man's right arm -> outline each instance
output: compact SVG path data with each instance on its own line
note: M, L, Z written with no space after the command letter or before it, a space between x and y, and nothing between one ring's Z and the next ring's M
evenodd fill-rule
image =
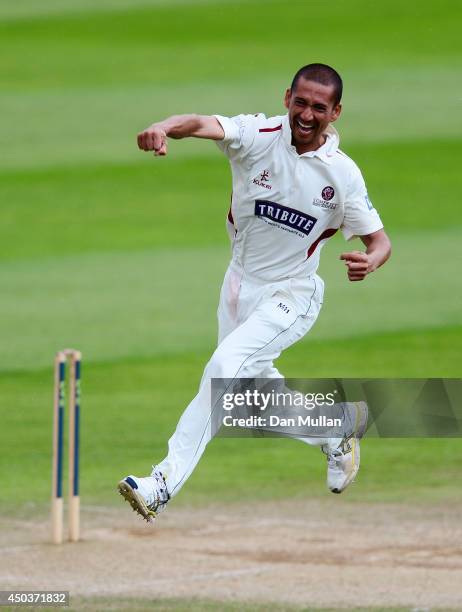
M174 115L158 123L155 123L138 134L137 139L139 149L146 151L153 151L156 156L165 156L167 153L167 141L168 137L178 139L189 137L194 137L215 140L223 140L225 133L220 123L215 117L191 114L187 115Z

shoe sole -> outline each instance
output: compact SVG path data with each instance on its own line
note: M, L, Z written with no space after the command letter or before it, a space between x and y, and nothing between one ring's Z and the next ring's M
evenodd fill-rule
M148 522L152 522L157 515L155 512L149 509L143 499L125 480L121 480L118 484L118 491L127 502L131 505L132 509L140 515Z

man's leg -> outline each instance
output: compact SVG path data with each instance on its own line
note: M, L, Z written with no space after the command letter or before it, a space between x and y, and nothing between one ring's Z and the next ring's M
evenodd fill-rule
M214 414L221 406L221 397L211 398L211 379L255 378L272 366L272 362L279 356L281 352L306 334L317 318L320 307L319 298L321 289L313 278L312 298L304 314L297 314L296 307L287 308L288 312L280 307L281 299L277 294L260 304L245 322L226 336L217 348L205 369L198 393L183 413L175 432L169 441L169 451L167 456L156 468L165 476L170 497L176 495L195 467L212 436L212 421ZM289 303L286 295L283 303Z

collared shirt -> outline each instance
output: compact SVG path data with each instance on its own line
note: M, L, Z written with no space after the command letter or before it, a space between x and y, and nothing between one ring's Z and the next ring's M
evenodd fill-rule
M364 180L357 165L339 149L339 135L331 125L326 131L326 141L319 149L299 155L293 145L288 115L269 118L262 114L254 115L241 115L231 118L215 115L225 131L224 139L216 143L230 160L233 178L233 189L231 206L228 216L228 229L233 242L233 259L251 276L269 282L289 278L303 278L317 271L321 247L340 228L346 239L372 233L381 229L383 225L377 212L369 200Z

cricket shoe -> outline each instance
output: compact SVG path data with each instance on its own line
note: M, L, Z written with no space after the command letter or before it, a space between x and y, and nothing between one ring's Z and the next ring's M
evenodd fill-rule
M327 455L327 485L331 492L338 494L342 493L350 483L354 481L360 466L360 439L363 435L367 426L368 408L365 402L344 403L344 409L354 426L349 429L348 435L342 438L331 438L326 445L321 446L321 450Z
M151 476L138 478L132 475L128 476L119 482L118 486L118 490L125 500L129 502L133 510L142 516L147 522L151 522L165 507L170 498L164 476L160 471L154 469Z

